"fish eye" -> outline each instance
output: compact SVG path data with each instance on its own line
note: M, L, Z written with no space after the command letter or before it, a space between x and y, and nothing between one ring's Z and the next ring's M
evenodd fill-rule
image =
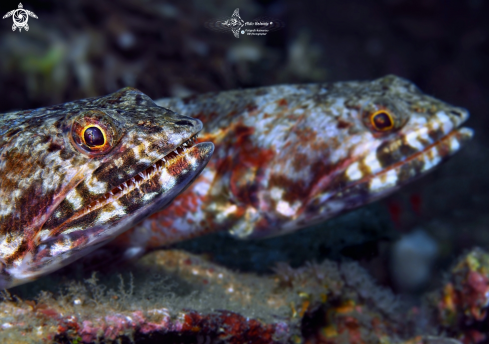
M386 131L392 129L394 126L394 121L391 114L388 111L384 110L380 110L375 112L370 116L370 121L374 129L380 131Z
M99 127L94 125L86 126L83 130L82 136L84 141L87 146L92 148L99 147L104 145L106 141L106 138L102 128Z
M82 153L91 156L103 155L109 152L114 146L120 136L117 128L109 116L97 109L85 111L73 118L71 130L71 141L75 148Z

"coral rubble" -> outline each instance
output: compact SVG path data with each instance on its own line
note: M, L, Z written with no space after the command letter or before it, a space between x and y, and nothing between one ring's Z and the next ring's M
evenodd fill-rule
M57 293L42 292L36 299L23 300L5 292L0 307L0 339L2 343L25 343L38 342L75 343L152 342L157 339L169 343L379 343L458 343L452 339L431 336L439 334L432 325L432 333L420 332L423 323L429 320L430 311L421 307L407 306L391 292L376 285L363 268L354 262L338 263L327 261L320 263L310 263L295 269L285 264L278 264L273 274L259 276L251 273L239 273L210 262L206 258L177 250L154 251L129 268L124 276L120 275L118 284L110 283L103 274L99 280L96 275L83 282L65 281L63 289ZM485 295L487 277L481 272L489 258L480 251L474 251L463 259L454 269L452 287L445 286L438 294L439 300L436 307L441 323L447 328L467 317L479 322L485 315ZM457 336L467 343L466 337Z
M439 290L428 297L435 314L435 318L434 322L440 324L442 328L445 332L467 344L487 342L489 327L489 321L487 317L487 308L489 304L489 255L484 251L480 249L475 249L462 256L452 268L443 287Z

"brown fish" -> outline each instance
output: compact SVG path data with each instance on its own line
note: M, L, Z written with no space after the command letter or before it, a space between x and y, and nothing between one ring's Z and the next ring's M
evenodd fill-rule
M0 116L0 288L6 288L27 282L61 267L87 254L155 212L165 207L194 180L206 165L214 149L213 143L194 144L195 137L202 128L200 120L179 115L157 105L147 96L136 89L126 88L107 96L82 100L39 109L7 113Z

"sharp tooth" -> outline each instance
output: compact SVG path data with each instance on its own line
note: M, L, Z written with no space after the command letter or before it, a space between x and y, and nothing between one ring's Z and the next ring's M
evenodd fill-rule
M131 182L135 183L135 178L133 178L135 177L131 178Z
M123 183L123 184L125 188L128 188L128 186L126 182Z
M144 179L145 177L143 173L141 172L139 172L138 175L142 178Z
M165 158L162 158L162 161L165 162L166 162Z
M186 141L185 143L184 141L183 146L185 146L186 148L187 144Z
M113 196L114 195L112 191L109 191L109 194Z
M177 150L174 150L174 153L178 155L178 154Z
M123 191L123 189L119 184L118 188L122 191Z

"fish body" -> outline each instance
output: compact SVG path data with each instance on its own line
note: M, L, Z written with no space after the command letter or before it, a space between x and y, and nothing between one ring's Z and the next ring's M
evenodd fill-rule
M136 252L216 231L228 231L240 238L260 238L288 233L327 219L383 197L430 171L458 150L472 135L472 130L459 127L468 117L468 112L424 94L407 80L392 75L372 81L297 85L283 85L158 100L157 104L136 89L124 89L109 96L78 101L47 108L4 114L0 119L0 287L8 287L26 282L56 269L94 250L117 236L116 243ZM194 145L195 134L202 128L203 121L204 129ZM172 204L160 211L178 195Z
M376 80L302 85L282 85L199 95L185 98L170 98L158 100L158 104L190 117L201 119L205 126L199 139L215 143L215 152L207 167L194 183L167 208L150 216L133 229L125 233L116 240L119 245L142 248L156 247L211 232L229 231L238 238L260 238L288 233L319 222L386 196L430 171L458 150L472 135L472 129L458 127L470 116L466 110L448 104L422 93L415 85L404 79L390 75Z
M167 109L157 106L148 96L132 88L126 88L107 96L81 100L44 108L0 114L0 288L6 288L27 282L59 268L99 247L151 214L167 205L194 180L207 163L213 151L213 143L194 144L195 137L202 128L200 120L179 115Z

